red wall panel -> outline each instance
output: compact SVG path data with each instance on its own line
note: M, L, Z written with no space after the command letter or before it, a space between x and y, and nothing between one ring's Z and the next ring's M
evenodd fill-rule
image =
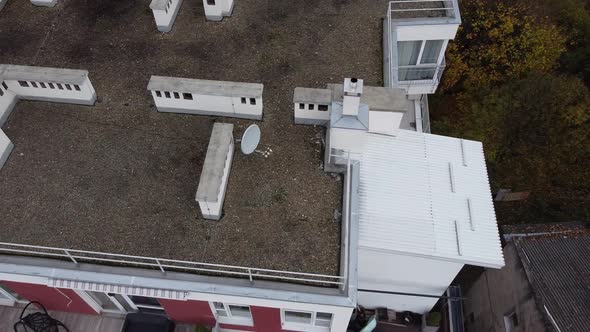
M48 310L72 312L97 315L98 313L91 307L74 291L70 289L60 289L38 284L32 284L9 281L1 281L1 283L5 285L17 293L24 298L30 301L38 301Z
M251 310L255 328L257 332L273 332L282 331L281 319L280 316L280 309L276 308L262 307L251 306Z
M194 300L183 301L163 299L158 300L166 312L170 319L179 322L189 323L210 326L215 326L216 320L207 301L192 301Z

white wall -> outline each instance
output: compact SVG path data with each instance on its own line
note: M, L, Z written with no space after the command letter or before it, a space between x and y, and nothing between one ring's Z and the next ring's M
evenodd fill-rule
M262 299L254 297L247 297L233 296L210 293L202 293L192 292L187 296L187 300L193 300L214 302L212 301L227 303L276 308L292 310L318 312L333 313L333 318L330 332L346 332L353 309L348 307L333 306L308 303L293 302L276 300Z
M396 33L397 41L430 40L453 40L456 34L459 26L458 24L437 24L433 25L399 25L395 27Z
M203 0L203 4L206 17L207 20L218 21L222 20L224 16L230 16L233 10L234 0Z
M298 102L294 104L294 124L319 125L328 125L330 121L330 111L331 107L329 104L326 111L321 111L317 108L321 105L314 103ZM303 105L303 109L299 108L302 103ZM313 110L310 109L310 105L313 105Z
M464 264L429 258L371 250L366 248L359 248L358 266L359 276L359 289L365 289L434 295L440 296L444 293ZM431 298L359 292L358 297L358 304L370 308L385 307L399 311L407 310L418 313L424 313L430 311L438 299Z
M169 32L172 28L180 8L182 4L183 0L168 0L164 9L156 9L152 8L152 10L157 27L159 31L164 32Z
M192 100L185 98L182 92L176 92L179 98L175 97L174 91L168 91L170 97L168 98L165 91L159 91L161 96L158 96L156 91L151 91L151 93L158 111L162 112L185 113L189 114L222 116L243 118L261 120L262 116L263 106L262 97L254 97L255 105L251 104L250 97L243 97L211 95L206 95L191 93ZM242 103L242 98L246 98L246 104Z
M0 98L0 127L3 125L14 108L14 107L18 100L17 96L13 91L7 90L2 86L0 86L0 93L3 94Z
M3 167L10 154L11 153L14 146L12 142L10 140L1 129L0 131L0 169Z
M89 79L87 77L84 82L80 84L61 83L57 81L50 82L30 81L25 81L28 87L24 87L16 80L8 80L4 82L8 85L9 90L13 91L20 99L68 103L87 105L94 105L96 98L96 94Z

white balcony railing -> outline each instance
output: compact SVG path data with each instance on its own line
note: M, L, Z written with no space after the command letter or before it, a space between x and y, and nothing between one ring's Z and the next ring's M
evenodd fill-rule
M410 19L414 18L441 17L454 17L456 13L457 1L455 0L396 0L389 2L388 11L388 17L395 19Z
M207 263L148 257L117 254L78 250L0 242L0 253L14 254L18 255L69 260L76 266L83 262L88 263L101 263L106 265L139 267L157 269L164 273L169 271L182 272L189 272L216 276L242 278L246 278L253 282L257 280L269 280L291 282L321 286L343 287L346 283L346 277L318 274L275 270Z

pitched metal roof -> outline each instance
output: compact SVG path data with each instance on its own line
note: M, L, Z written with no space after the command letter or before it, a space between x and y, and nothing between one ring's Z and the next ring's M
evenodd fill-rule
M488 179L482 145L480 142L401 130L394 136L367 134L360 170L360 185L359 189L360 203L360 246L372 249L421 255L486 267L502 267L504 263L498 229Z
M551 324L559 331L587 331L590 324L590 263L590 232L577 230L569 233L560 233L529 237L516 238L514 242L532 288L536 296L538 307L546 316Z

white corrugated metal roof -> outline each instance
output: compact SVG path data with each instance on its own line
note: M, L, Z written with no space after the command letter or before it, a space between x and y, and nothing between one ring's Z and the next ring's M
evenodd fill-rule
M401 130L395 137L368 133L360 166L359 207L360 230L359 243L361 247L441 258L479 266L502 267L504 263L482 146L480 142Z

